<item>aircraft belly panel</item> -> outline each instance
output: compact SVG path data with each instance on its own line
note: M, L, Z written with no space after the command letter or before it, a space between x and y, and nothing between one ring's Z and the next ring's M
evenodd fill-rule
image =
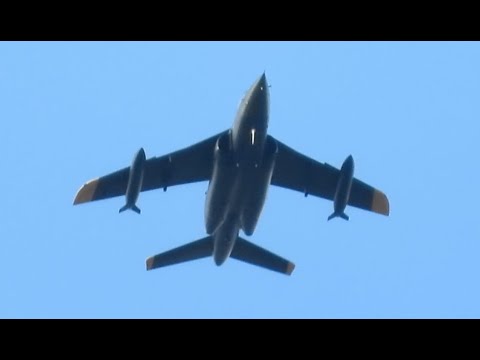
M269 136L266 140L265 152L264 155L263 160L259 167L252 169L252 174L248 182L246 180L246 186L250 188L243 207L242 218L242 230L248 235L252 235L256 227L259 218L263 209L266 198L271 180L274 168L277 151L277 146L275 140Z

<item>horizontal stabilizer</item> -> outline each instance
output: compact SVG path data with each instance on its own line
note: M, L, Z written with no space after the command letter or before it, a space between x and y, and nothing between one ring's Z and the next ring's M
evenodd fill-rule
M230 256L231 257L241 261L262 267L274 271L289 275L293 272L295 265L287 260L260 247L240 237L238 237Z
M180 263L212 256L213 250L213 238L210 236L204 238L156 255L148 258L146 261L146 269L150 270Z

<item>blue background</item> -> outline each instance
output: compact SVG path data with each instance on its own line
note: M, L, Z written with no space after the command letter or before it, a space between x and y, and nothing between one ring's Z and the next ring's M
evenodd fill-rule
M479 269L478 170L480 105L480 44L467 42L143 42L4 42L0 44L0 150L2 166L0 220L0 317L9 318L356 318L480 317ZM339 167L350 153L355 157L355 176L387 193L391 207L390 218L348 207L349 223L339 219L325 221L334 206L331 202L271 186L253 242L293 261L297 266L291 278L230 259L220 268L210 258L153 271L145 271L145 258L204 236L204 206L206 182L142 193L138 203L143 215L117 212L126 200L122 197L72 207L75 192L85 181L130 165L134 153L143 146L149 158L186 147L231 126L238 103L250 85L264 70L271 85L270 134L306 155Z

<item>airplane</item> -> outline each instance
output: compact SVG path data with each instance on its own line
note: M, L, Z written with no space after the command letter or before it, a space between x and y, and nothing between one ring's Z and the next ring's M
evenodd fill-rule
M140 214L140 209L135 205L140 192L163 188L165 192L168 187L197 182L208 181L204 215L207 236L198 240L151 257L146 259L146 269L149 270L212 256L216 265L221 266L229 257L290 276L296 266L292 262L256 245L240 236L240 230L249 237L253 234L262 211L270 184L304 193L304 197L311 195L333 201L334 210L327 220L337 217L349 220L344 211L347 205L389 216L389 201L384 193L354 177L354 162L352 156L347 157L340 169L317 161L294 150L267 133L269 118L269 86L264 72L251 86L241 101L232 127L193 145L162 156L146 159L143 147L135 155L131 166L89 181L78 190L74 200L74 205L125 195L126 203L118 212L130 209Z

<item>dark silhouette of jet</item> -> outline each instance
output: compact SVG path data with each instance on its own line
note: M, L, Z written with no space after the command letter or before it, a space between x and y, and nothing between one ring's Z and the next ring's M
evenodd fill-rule
M131 166L90 181L81 187L75 197L74 204L82 203L125 195L127 203L119 212L129 209L141 213L136 203L140 192L161 188L165 190L171 186L203 181L209 181L206 195L205 214L206 237L193 242L148 258L145 263L148 270L211 256L217 265L221 265L230 257L275 271L290 275L295 267L293 263L258 246L239 236L240 230L248 237L253 234L263 207L270 184L331 200L334 205L334 211L327 220L337 217L349 220L343 210L348 205L385 215L389 215L389 202L384 193L353 177L354 165L352 155L346 159L340 170L328 164L318 162L297 152L273 137L267 134L269 115L269 87L264 73L252 85L242 100L232 128L191 146L160 157L146 159L144 150L140 149L134 158Z

